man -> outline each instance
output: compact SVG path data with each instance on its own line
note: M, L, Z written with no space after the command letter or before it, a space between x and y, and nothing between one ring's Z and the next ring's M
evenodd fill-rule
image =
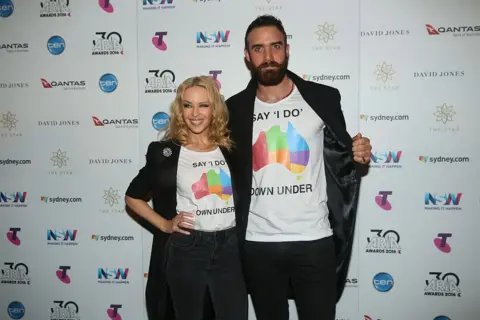
M231 173L234 186L236 209L242 211L243 221L237 221L237 226L243 228L245 236L242 255L248 288L258 320L289 320L288 298L293 297L296 303L299 320L335 319L335 306L342 293L346 279L352 246L360 181L360 167L369 163L371 146L368 139L358 134L352 139L347 132L338 89L303 80L288 69L289 47L282 21L266 14L254 20L247 29L245 37L245 60L252 73L252 79L245 90L233 96L226 101L230 111L230 128L235 145L235 171Z

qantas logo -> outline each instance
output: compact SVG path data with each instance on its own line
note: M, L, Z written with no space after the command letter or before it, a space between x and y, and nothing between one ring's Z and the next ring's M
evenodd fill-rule
M430 24L425 24L426 28L429 35L438 35L446 33L450 33L457 36L462 36L466 35L467 36L476 34L480 34L480 25L465 25L461 26L445 27L440 27L436 28Z
M137 127L139 122L138 123L138 119L133 118L129 119L126 118L122 119L105 119L101 120L97 117L92 115L92 119L96 127L103 127L107 126L112 125L118 128Z
M430 24L426 24L427 31L429 35L439 35L440 33L431 25Z
M44 88L47 89L57 88L60 87L66 90L74 90L85 89L86 87L86 81L82 80L78 80L58 81L47 81L46 79L42 78L41 77L41 82Z

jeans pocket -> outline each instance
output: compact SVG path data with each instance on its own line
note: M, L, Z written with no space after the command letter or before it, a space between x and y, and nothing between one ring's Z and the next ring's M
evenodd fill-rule
M171 237L170 242L173 247L184 248L189 248L194 247L196 242L196 238L195 235L189 234L191 235L188 235L180 233L175 233L171 235Z

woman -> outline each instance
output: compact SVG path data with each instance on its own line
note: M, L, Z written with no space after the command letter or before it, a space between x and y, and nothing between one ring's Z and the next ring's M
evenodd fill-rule
M147 307L150 319L175 319L168 312L167 285L177 320L202 320L207 294L213 304L213 308L218 319L226 320L247 319L247 295L240 261L238 236L240 229L236 223L236 211L234 207L235 199L232 187L229 156L232 145L227 127L228 111L214 80L205 76L188 78L178 88L176 97L171 106L172 117L169 128L163 141L150 143L146 157L146 164L132 181L126 193L126 203L135 212L159 230L154 236L147 289ZM154 210L149 206L145 198L151 192Z

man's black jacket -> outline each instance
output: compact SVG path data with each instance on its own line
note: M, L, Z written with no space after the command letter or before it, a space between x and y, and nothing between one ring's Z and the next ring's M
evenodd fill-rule
M324 158L327 187L329 218L334 234L336 254L337 276L337 301L341 297L347 277L353 243L360 184L360 174L359 165L354 162L352 148L352 139L348 133L340 102L341 98L338 90L334 88L302 79L290 71L287 71L287 76L292 80L305 101L325 123L324 134ZM253 77L246 89L231 97L226 102L230 113L229 126L235 146L231 159L233 170L231 171L232 179L236 182L234 186L237 196L235 200L235 208L242 220L237 222L237 226L243 229L243 241L244 241L250 206L252 181L252 144L254 105L258 83Z

